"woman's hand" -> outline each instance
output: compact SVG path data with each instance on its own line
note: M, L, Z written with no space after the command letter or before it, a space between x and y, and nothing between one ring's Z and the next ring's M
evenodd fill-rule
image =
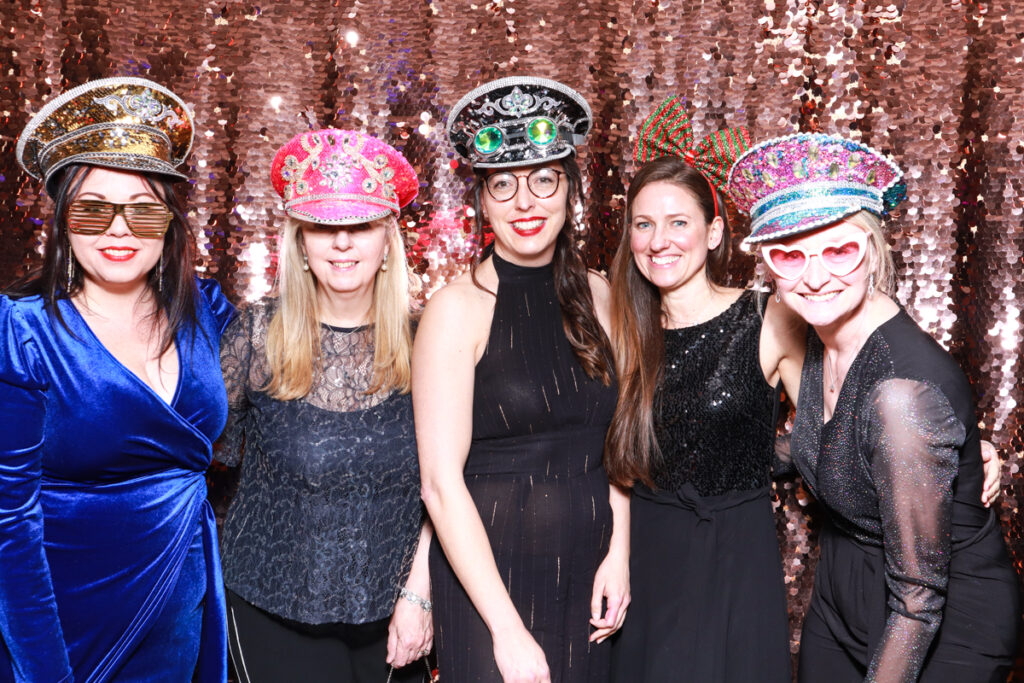
M521 626L504 633L493 635L493 649L495 660L504 683L550 683L551 679L549 668L543 651L529 632Z
M596 628L589 638L591 642L601 643L622 626L630 600L629 567L628 554L620 551L613 550L608 553L596 572L591 603L592 618L589 623ZM603 616L601 607L605 607Z
M987 509L999 495L1001 490L1000 484L1001 476L1001 460L993 444L985 440L981 440L981 455L985 476L981 501Z
M426 655L432 649L433 639L432 618L430 613L401 596L397 602L388 627L387 657L385 662L396 668L400 668Z

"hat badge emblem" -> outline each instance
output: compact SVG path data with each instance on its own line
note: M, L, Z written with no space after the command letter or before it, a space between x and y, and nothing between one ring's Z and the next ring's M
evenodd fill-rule
M180 125L182 121L175 111L157 100L148 88L137 94L129 94L121 96L113 93L100 98L94 98L93 102L105 106L111 113L116 113L119 107L128 114L134 116L147 123L154 124L167 119L170 125Z
M522 116L532 111L536 108L536 100L532 95L522 92L520 88L516 87L512 92L504 97L500 101L500 107L506 114L514 116Z

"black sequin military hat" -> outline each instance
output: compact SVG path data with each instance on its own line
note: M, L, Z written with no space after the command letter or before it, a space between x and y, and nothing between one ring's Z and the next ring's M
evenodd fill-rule
M570 88L554 80L534 77L506 77L484 84L465 95L451 110L447 124L447 134L456 151L475 168L510 168L531 165L566 157L575 153L575 148L583 142L592 125L591 109L582 96Z

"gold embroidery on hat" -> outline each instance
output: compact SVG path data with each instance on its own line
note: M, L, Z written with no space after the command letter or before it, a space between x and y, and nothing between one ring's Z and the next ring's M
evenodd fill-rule
M323 147L323 143L319 136L311 133L301 136L300 141L301 146L307 153L306 158L301 162L293 155L288 155L281 170L281 176L286 182L284 193L284 199L288 201L306 194L309 190L309 184L304 178L306 172L310 167L317 168L319 164L319 155Z

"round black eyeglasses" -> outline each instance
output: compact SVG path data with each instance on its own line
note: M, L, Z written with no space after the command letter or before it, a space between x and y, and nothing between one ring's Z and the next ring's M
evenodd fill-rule
M494 200L501 202L509 201L517 194L519 186L519 180L525 178L527 187L533 196L539 199L544 199L552 196L558 191L560 178L565 172L548 167L542 167L534 170L525 176L506 171L496 173L487 177L485 184L488 192Z

